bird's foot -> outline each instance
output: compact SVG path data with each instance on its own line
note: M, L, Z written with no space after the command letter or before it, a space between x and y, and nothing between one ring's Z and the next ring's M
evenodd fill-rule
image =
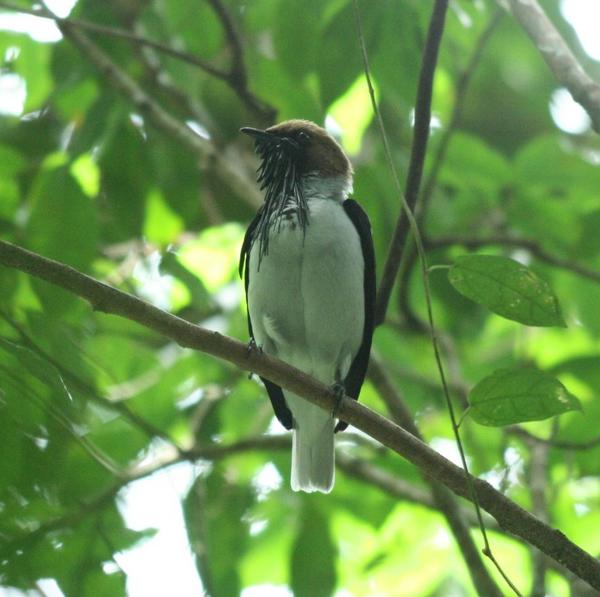
M249 357L255 354L262 354L263 352L262 346L257 344L254 338L251 338L247 346L247 356ZM254 373L250 372L248 375L248 379L252 379Z
M343 401L346 396L345 387L341 382L335 382L331 388L335 396L335 402L332 411L332 417L337 418L340 409Z
M262 354L263 352L262 346L258 345L255 340L254 338L251 338L247 346L247 352L248 356L249 356L255 353Z

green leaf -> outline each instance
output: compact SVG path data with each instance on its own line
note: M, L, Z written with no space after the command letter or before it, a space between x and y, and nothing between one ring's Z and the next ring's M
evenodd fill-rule
M232 483L228 480L221 465L216 465L208 478L198 477L183 502L183 511L190 545L196 556L196 564L204 586L208 593L225 597L234 597L241 594L241 585L239 571L239 564L248 541L247 512L253 501L253 492L250 486Z
M160 26L173 32L179 43L183 42L187 50L191 53L202 57L206 60L215 56L221 48L224 39L222 26L217 16L208 3L197 4L186 2L163 2L159 7L160 19L154 18L156 22L152 23L157 30ZM202 23L202 35L198 35L198 23ZM173 35L173 33L164 32L168 35Z
M478 383L469 393L470 415L475 421L483 425L494 426L510 425L527 421L542 420L571 410L581 410L581 405L578 399L569 392L561 382L544 372L538 370L525 368L508 368L498 370Z
M144 225L144 234L149 241L161 245L166 245L175 241L183 229L183 222L179 216L173 212L163 198L160 192L156 189L152 189L149 194L146 201L146 211Z
M275 25L273 38L277 60L295 78L301 79L315 68L319 58L318 49L321 37L320 27L322 20L321 16L325 5L319 0L309 0L304 2L284 2L280 3ZM298 51L298 47L302 47L302 52Z
M63 262L84 271L88 270L90 264L96 253L97 232L96 211L89 198L84 195L79 186L65 167L43 169L35 182L30 198L32 207L26 230L29 248L46 256Z
M33 351L26 347L19 344L0 337L0 352L8 352L15 356L20 364L19 371L20 375L31 375L51 391L51 395L55 405L61 408L71 416L76 415L77 394L71 390L61 375L58 369L50 362L44 359Z
M468 298L487 307L495 313L508 319L532 326L552 326L567 327L563 319L558 301L548 284L525 266L509 258L490 255L466 255L458 258L449 271L449 280L456 290Z
M122 121L109 126L110 138L106 141L98 160L101 173L101 191L107 199L101 206L102 236L106 242L122 242L142 235L146 198L150 187L148 173L147 151L142 137L131 123Z
M0 176L5 177L12 176L20 172L25 167L25 160L20 153L8 145L1 144L0 147Z
M326 597L333 594L336 584L336 575L335 562L337 550L330 532L328 521L312 502L305 501L302 513L300 528L292 550L291 565L291 586L295 597Z
M439 178L445 183L459 187L473 188L479 190L479 200L489 202L498 191L498 189L510 179L511 175L510 165L501 153L496 150L479 137L458 131L452 138Z

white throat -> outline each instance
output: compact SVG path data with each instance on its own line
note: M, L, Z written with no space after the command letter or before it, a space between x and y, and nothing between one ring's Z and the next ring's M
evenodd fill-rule
M322 176L316 173L309 173L302 178L303 189L306 199L330 199L341 202L345 200L352 191L352 177L347 175L326 176Z

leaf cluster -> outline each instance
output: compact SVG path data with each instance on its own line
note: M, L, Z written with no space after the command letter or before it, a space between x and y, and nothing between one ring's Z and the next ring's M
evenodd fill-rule
M204 354L185 350L129 321L94 312L73 294L0 266L0 583L26 592L53 578L65 596L124 595L138 573L124 565L129 554L155 541L167 562L170 549L148 525L133 525L131 489L143 478L165 484L163 471L185 470L187 482L177 486L174 519L182 523L193 559L192 572L210 594L227 597L274 587L301 595L474 595L468 568L432 500L429 486L413 467L351 432L338 435L340 452L407 485L382 487L347 463L338 468L335 492L325 497L290 492L288 444L264 447L263 435L279 432L259 382ZM197 133L248 183L247 195L169 130L161 129L66 37L50 44L14 30L0 30L1 82L16 81L26 89L24 103L0 115L0 237L62 262L192 321L246 341L245 305L236 266L243 233L257 206L251 201L256 163L250 144L236 132L241 125L260 126L295 116L337 127L355 168L355 196L371 218L378 262L383 263L399 208L369 104L351 3L346 0L155 1L78 0L72 18L133 32L200 58L225 77L154 49L103 34L86 34L163 109ZM600 276L598 140L589 132L568 136L553 123L548 105L557 86L532 45L509 17L500 19L475 65L468 60L494 15L494 3L457 0L450 10L434 87L434 122L424 176L432 191L419 220L430 260L432 295L453 400L463 415L461 429L471 469L594 554L600 553L600 425ZM425 440L446 455L454 454L453 437L427 332L423 289L418 268L408 262L374 341L374 354L416 421ZM410 0L365 3L361 10L376 92L400 173L406 171L411 140L413 103L431 3ZM527 588L535 580L535 551L496 530L492 532L495 554L516 584ZM558 0L545 6L590 73L597 76L558 10ZM545 574L548 595L567 596L571 580L560 567ZM372 376L360 396L369 407L386 412L381 387ZM213 447L215 456L190 464L186 450ZM167 568L147 566L144 575L177 581ZM231 453L217 450L247 439L249 448ZM144 498L156 513L163 507L157 493ZM543 500L532 490L541 474ZM468 91L459 92L468 67ZM543 459L532 457L542 445Z

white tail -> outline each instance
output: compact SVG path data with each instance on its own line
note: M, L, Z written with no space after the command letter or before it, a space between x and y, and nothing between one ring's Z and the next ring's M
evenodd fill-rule
M299 397L286 392L286 400L293 414L294 422L292 457L291 486L294 491L317 492L329 493L333 487L335 470L334 443L334 419L329 413Z

